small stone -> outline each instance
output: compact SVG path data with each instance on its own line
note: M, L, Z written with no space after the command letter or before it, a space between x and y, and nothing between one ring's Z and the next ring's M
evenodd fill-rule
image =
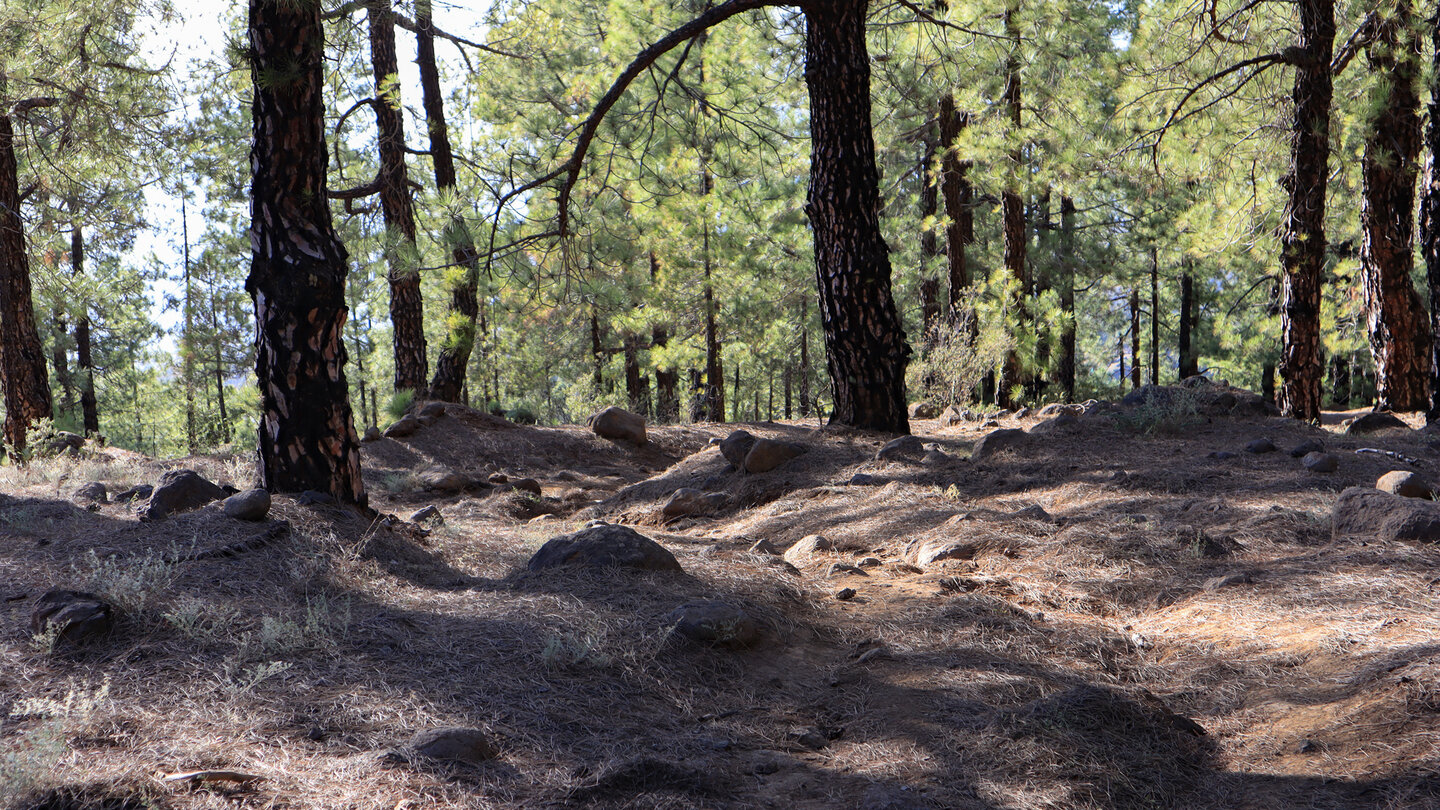
M223 501L223 509L226 515L238 520L251 521L257 521L262 520L267 516L271 506L271 495L267 490L257 488L248 490L231 496Z
M1314 740L1308 739L1302 739L1297 746L1297 751L1303 754L1314 753L1320 750L1320 746Z
M1037 504L1033 504L1030 506L1026 507L1011 514L1010 517L1052 523L1057 520L1041 506Z
M1216 577L1209 579L1203 583L1202 589L1206 591L1216 591L1228 587L1244 584L1251 584L1254 578L1248 573L1238 573L1225 576Z
M75 500L85 503L108 504L108 493L105 485L100 482L90 482L76 489L72 495Z
M543 497L543 489L539 481L533 478L520 478L518 479L513 479L509 482L512 487L517 490L528 493L537 498Z
M383 435L387 438L401 438L413 435L423 427L421 420L414 416L407 414L385 429Z
M980 460L1004 451L1013 451L1021 449L1028 445L1029 437L1023 430L1011 428L993 431L980 439L976 444L971 456L972 460Z
M997 428L1000 426L1000 422L998 420L991 418L993 419L988 419L983 422L982 427L987 428Z
M952 457L938 449L933 448L926 451L921 460L921 464L925 466L932 467L945 465L952 460Z
M466 728L444 728L420 732L409 743L407 752L416 757L436 761L475 764L494 758L498 753L482 730Z
M847 601L853 599L857 593L855 589L847 587L842 589L835 594L835 599L842 601Z
M1316 473L1334 473L1338 468L1339 458L1332 454L1318 451L1308 453L1303 457L1302 462L1306 469Z
M805 537L798 541L783 553L785 561L795 565L799 565L809 561L814 554L821 551L831 551L835 549L834 542L822 535L814 534Z
M880 559L872 556L862 558L855 564L862 569L880 566L883 564Z
M408 520L412 523L424 523L428 521L433 521L437 523L444 524L444 519L441 511L435 504L430 504L416 511L409 516Z
M1236 454L1226 451L1213 451L1207 455L1207 458L1218 460L1228 460L1236 457Z
M79 644L109 633L113 629L114 611L110 604L96 594L55 588L41 596L32 612L30 628L33 635L54 634L57 641Z
M806 448L796 443L778 441L767 439L758 439L745 457L743 468L747 473L764 473L774 469L806 452Z
M849 574L864 576L869 575L861 568L851 564L837 562L830 565L827 569L825 574L825 578L833 578L838 575Z
M1261 454L1273 452L1278 449L1270 439L1261 437L1253 440L1248 443L1245 448L1246 452L1254 454Z
M602 438L627 441L639 446L646 444L646 421L643 417L612 405L592 415L587 421L593 432Z
M1324 444L1317 440L1311 439L1301 443L1290 451L1291 457L1298 458L1302 458L1311 453L1319 452L1323 453L1325 449Z
M416 411L416 415L421 419L433 422L446 414L447 407L444 402L435 401L426 403Z
M709 493L693 488L680 488L675 491L662 507L662 516L669 519L692 516L700 516L712 514L726 504L728 498L722 493Z
M783 761L780 756L773 752L761 751L756 754L746 768L747 772L754 775L770 775L780 771L783 765Z
M146 484L141 484L129 488L118 493L114 497L114 503L128 502L136 500L145 500L151 497L154 490L153 486Z
M876 486L885 483L884 480L873 475L864 473L856 473L849 479L848 484L854 486Z
M1062 410L1052 417L1034 426L1030 430L1031 434L1043 435L1060 432L1079 425L1079 420L1074 413L1068 410Z
M362 437L362 442L367 443L371 443L383 439L383 434L377 426L372 425L367 427Z
M925 452L924 444L920 438L912 435L907 435L892 440L884 445L875 455L875 459L879 461L901 461L921 455Z
M1418 498L1433 499L1434 488L1426 478L1418 473L1401 470L1397 470L1386 473L1378 479L1375 488L1381 491L1409 498Z
M748 550L750 553L763 554L771 556L782 556L784 551L766 539L762 539L755 542Z
M705 600L682 605L670 613L665 622L673 626L673 633L691 641L735 649L753 646L762 638L764 627L762 623L742 608L726 602L715 600Z
M793 729L788 736L790 740L805 748L818 751L828 746L829 740L827 736L818 729L805 729Z

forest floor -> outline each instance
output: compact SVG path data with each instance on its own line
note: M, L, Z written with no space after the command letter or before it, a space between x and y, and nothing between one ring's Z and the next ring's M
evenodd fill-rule
M373 522L341 508L276 497L268 524L239 523L214 505L156 522L139 522L130 504L87 509L70 498L76 486L98 480L114 491L183 465L242 488L251 476L245 459L205 457L162 462L103 447L0 475L0 805L25 808L750 808L1256 808L1440 808L1440 547L1331 536L1330 512L1339 492L1408 465L1358 448L1391 449L1432 470L1440 459L1424 430L1347 437L1332 414L1321 429L1274 417L1198 417L1169 424L1094 418L976 462L969 452L992 427L914 420L913 432L946 453L923 462L874 460L888 436L790 422L741 425L756 435L804 443L809 452L770 473L740 474L709 443L737 425L652 426L645 448L599 439L584 427L528 427L455 407L416 434L363 446L372 506L401 520ZM684 574L525 570L542 543L596 519L628 524L674 553ZM98 589L126 610L114 633L90 646L53 648L27 628L37 597L52 587ZM674 641L669 613L700 598L740 605L769 628L760 643L742 651ZM454 726L483 729L498 754L477 765L406 762L384 756L421 731ZM423 490L419 470L432 466L539 480L543 499L517 491L443 495ZM729 504L710 517L663 521L660 506L681 485L727 494ZM1314 438L1341 459L1336 473L1313 474L1285 451ZM815 533L835 544L792 566L752 545L762 539L782 550ZM197 770L236 771L259 779L162 782L164 775ZM432 503L444 519L423 528L403 518ZM1253 456L1243 446L1263 435L1281 451ZM950 545L950 558L921 564L926 549ZM1000 426L1032 429L1040 419L1005 417Z

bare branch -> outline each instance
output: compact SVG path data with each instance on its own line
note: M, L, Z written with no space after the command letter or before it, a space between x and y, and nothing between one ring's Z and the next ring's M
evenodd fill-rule
M1380 35L1384 27L1375 12L1371 11L1362 20L1360 24L1339 50L1333 60L1331 70L1332 76L1337 77L1341 74L1361 49L1366 47Z
M459 45L463 45L500 56L517 59L528 59L524 55L506 51L481 43L470 40L444 31L434 26L432 21L430 31L433 35L452 42ZM394 12L393 16L397 25L413 33L420 33L419 27L415 21L398 12Z

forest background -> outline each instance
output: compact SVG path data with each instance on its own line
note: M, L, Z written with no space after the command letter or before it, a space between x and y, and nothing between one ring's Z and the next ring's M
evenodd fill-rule
M435 5L438 95L398 69L397 52L411 59L429 4L350 3L327 8L326 94L332 212L350 256L346 334L353 411L362 428L392 420L415 393L459 383L455 398L527 421L572 422L612 403L667 421L823 417L830 397L805 202L810 150L802 14L781 6L738 15L655 62L603 121L572 196L568 237L555 237L555 196L545 187L514 193L568 158L582 123L618 74L646 45L707 8L699 2L496 2L484 12ZM1316 2L1030 2L873 3L868 27L875 135L895 297L913 350L907 389L938 404L1110 399L1133 387L1201 372L1273 394L1282 351L1282 249L1302 13ZM13 106L20 210L56 428L102 432L111 443L158 455L254 447L257 400L249 272L250 93L242 4L219 14L231 37L225 52L187 63L156 43L176 10L147 0L89 4L7 0L0 9L6 106ZM1421 240L1377 241L1377 232L1414 226L1422 88L1432 83L1430 22L1403 1L1333 5L1337 37L1325 70L1333 80L1320 318L1326 404L1426 406L1391 400L1397 372L1429 385L1428 319L1414 290L1424 282ZM1403 369L1387 347L1418 330L1426 363ZM454 147L451 175L436 158L437 119ZM143 250L156 233L167 233L171 249ZM436 376L463 353L460 375ZM388 58L376 20L395 38ZM1388 205L1376 178L1391 177Z

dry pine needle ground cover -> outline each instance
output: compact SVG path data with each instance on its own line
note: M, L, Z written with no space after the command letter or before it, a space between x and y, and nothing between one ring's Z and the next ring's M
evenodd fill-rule
M413 436L365 445L372 505L403 520L374 523L338 508L277 498L268 524L240 524L211 507L145 524L124 504L89 510L69 499L77 485L102 480L112 491L153 479L168 465L106 448L0 475L0 801L14 808L423 808L427 807L842 808L1440 808L1440 611L1440 551L1358 538L1331 541L1329 511L1339 491L1406 465L1356 448L1386 448L1435 465L1425 432L1358 439L1277 419L1196 419L1154 433L1132 422L1093 420L975 462L967 456L988 427L915 422L916 433L945 452L925 463L873 461L885 437L791 423L746 425L756 435L806 443L810 452L771 473L740 475L707 443L730 426L654 427L643 451L599 439L580 427L531 428L456 408ZM525 572L526 559L546 540L595 518L628 523L674 552L685 574ZM53 586L100 590L125 610L112 636L78 649L31 637L27 624L35 599ZM668 613L695 599L721 599L742 607L769 626L759 645L738 651L672 641ZM499 755L477 766L385 759L419 731L455 726L483 729ZM431 466L538 479L545 495L424 493L417 472ZM666 520L659 507L682 485L728 494L730 504L712 517ZM1341 459L1337 473L1311 474L1283 450L1319 438ZM244 460L204 457L183 462L222 484L248 485ZM751 546L762 539L781 549L818 532L835 547L787 563ZM160 776L196 770L229 770L258 780L163 783ZM243 543L271 527L265 546L222 557L203 552ZM445 518L423 529L402 518L432 502ZM1265 435L1283 452L1251 456L1240 448ZM949 544L951 557L917 565L924 549ZM1038 420L1007 418L1002 426L1031 428Z

